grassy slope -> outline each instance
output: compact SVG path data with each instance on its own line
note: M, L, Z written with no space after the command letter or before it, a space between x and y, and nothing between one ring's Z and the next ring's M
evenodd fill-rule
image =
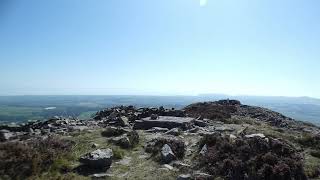
M177 176L176 172L163 169L160 164L151 159L146 159L141 155L146 155L144 152L143 145L145 144L145 140L144 136L140 131L140 144L136 148L127 150L126 149L122 149L107 142L106 138L101 136L101 130L97 130L93 132L80 133L76 133L69 137L64 138L70 139L76 142L76 144L73 149L71 153L67 157L57 158L52 168L47 172L43 174L38 177L33 177L30 179L47 180L49 176L52 179L90 179L90 178L76 174L72 172L66 173L64 174L59 171L66 167L71 170L79 165L78 159L83 155L96 149L90 146L94 143L99 144L98 148L109 148L113 149L115 155L118 159L113 160L112 167L106 172L114 176L105 179L112 179L112 180L128 178L129 179L145 179L174 180ZM131 160L128 165L121 163L121 158L130 158Z

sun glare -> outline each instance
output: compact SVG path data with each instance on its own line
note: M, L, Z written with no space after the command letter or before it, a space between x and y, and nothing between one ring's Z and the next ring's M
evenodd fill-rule
M200 0L200 6L203 7L207 5L208 1L209 0Z

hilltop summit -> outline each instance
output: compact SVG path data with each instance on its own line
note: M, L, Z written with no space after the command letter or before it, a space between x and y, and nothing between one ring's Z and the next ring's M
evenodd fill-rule
M202 102L189 105L182 109L167 109L163 107L154 108L137 108L133 106L119 106L98 111L92 119L80 120L73 118L55 117L45 121L31 122L17 126L1 126L0 139L0 178L13 179L37 178L42 179L46 176L61 178L81 179L94 178L129 179L152 179L156 176L162 179L225 179L239 180L246 179L259 179L300 180L320 177L320 129L316 126L298 121L273 111L263 108L244 105L238 100L222 100L212 102Z

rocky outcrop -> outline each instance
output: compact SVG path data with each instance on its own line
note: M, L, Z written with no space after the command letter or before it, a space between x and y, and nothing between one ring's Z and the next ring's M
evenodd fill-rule
M299 129L302 127L308 131L319 132L319 129L309 124L310 125L300 122L296 121L279 113L272 111L268 109L254 106L242 105L239 101L235 100L222 100L218 101L198 103L192 104L184 108L184 112L186 113L186 116L197 118L200 120L206 118L206 119L224 121L231 118L235 116L239 117L248 118L248 117L256 120L268 123L273 126L284 128ZM200 126L199 122L195 122ZM304 127L310 127L308 128Z
M260 121L268 122L270 124L274 126L281 127L288 127L291 125L295 124L294 120L281 114L270 110L265 108L250 106L244 105L242 105L237 108L238 109L236 113L233 114L244 117L248 117L256 119Z
M170 109L166 109L162 107L156 108L136 108L133 106L119 106L117 107L109 108L98 112L94 118L96 120L105 120L109 121L117 117L127 117L129 122L133 122L140 119L148 117L152 117L152 119L157 119L157 116L168 116L181 117L185 117L185 115L184 111L180 110Z
M180 117L162 116L161 115L158 119L154 120L153 120L150 118L145 118L141 120L137 120L135 123L133 128L136 129L141 129L145 130L150 129L154 127L158 127L171 129L176 128L187 129L191 128L193 124L194 118Z
M243 105L238 101L232 100L223 100L215 102L199 103L188 106L183 110L179 110L159 108L136 108L132 106L123 106L106 109L97 113L94 119L83 121L72 118L55 117L43 122L35 121L23 125L0 127L0 141L5 141L0 151L9 154L13 148L6 148L6 143L13 144L17 142L38 142L31 140L40 139L45 139L58 134L66 138L74 139L75 148L84 146L90 150L107 147L112 147L114 151L110 149L99 149L84 155L79 160L82 165L73 169L68 169L68 172L76 172L82 175L94 178L115 177L131 179L130 174L138 169L142 167L155 173L155 167L145 167L153 164L148 161L155 161L163 164L155 166L161 171L174 175L177 179L291 179L303 180L307 179L302 164L304 154L308 158L317 158L320 145L319 131L316 127L304 125L282 115L265 109ZM130 167L127 172L119 176L117 169L118 165ZM237 117L248 117L248 121L244 123L236 121L226 121ZM84 132L92 133L85 137L85 145L77 138L83 138ZM11 165L13 161L2 163L2 172L7 172L4 165ZM57 143L52 141L50 152L57 147ZM144 162L137 166L135 157ZM114 153L114 164L109 171L106 171L112 163ZM61 155L72 150L70 146ZM295 136L291 136L291 132L300 132ZM288 128L294 128L298 131L292 131ZM304 132L308 132L310 136L305 136ZM27 162L32 168L32 163ZM280 133L286 133L283 137ZM18 157L12 160L20 160ZM313 178L319 174L313 174ZM143 172L139 169L136 172ZM30 143L36 145L39 143Z

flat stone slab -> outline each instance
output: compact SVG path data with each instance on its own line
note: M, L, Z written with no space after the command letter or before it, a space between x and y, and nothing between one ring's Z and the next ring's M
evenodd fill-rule
M154 127L166 128L170 129L177 128L188 129L193 124L195 119L194 118L186 117L181 117L163 116L159 116L159 118L155 120L152 120L150 117L142 119L143 120L136 120L135 122L134 129L140 129L145 130L150 129Z

